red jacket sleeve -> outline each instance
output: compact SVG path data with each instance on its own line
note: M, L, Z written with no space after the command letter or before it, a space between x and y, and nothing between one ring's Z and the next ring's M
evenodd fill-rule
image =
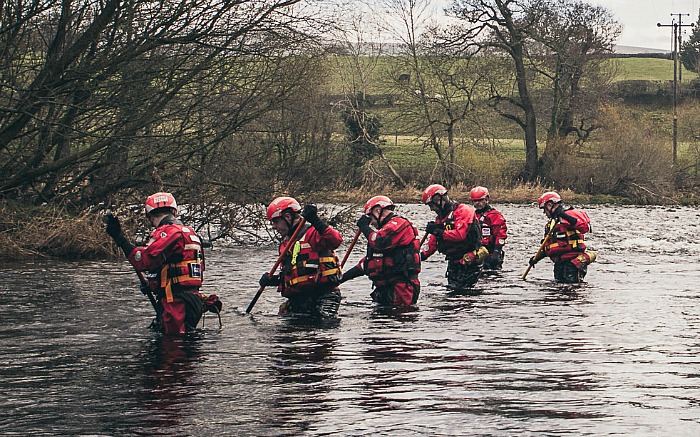
M372 248L378 251L384 251L398 247L407 246L416 238L411 223L404 218L395 216L389 219L389 221L379 230L371 233L368 237L368 245Z
M334 250L338 248L342 242L342 235L337 230L330 226L328 226L321 235L313 226L308 231L308 236L307 240L314 251L319 252L325 250Z
M451 230L446 230L443 234L443 240L447 242L460 242L466 240L470 224L475 220L475 212L474 208L464 204L460 204L454 212L453 216L454 218L455 228Z
M437 251L437 240L435 236L433 235L429 235L427 240L425 244L427 246L425 251L421 247L421 259L424 260L428 259L429 257Z
M496 246L504 246L507 238L507 225L504 217L499 211L493 210L491 216L491 229L493 241Z
M176 245L183 241L182 235L180 230L174 227L162 226L154 231L145 247L135 247L128 256L129 260L136 269L140 271L156 270L165 264L167 259L173 252Z
M582 233L586 233L590 232L590 219L586 212L581 210L572 209L566 211L566 215L568 215L576 219L576 224L572 226L568 220L564 217L562 218L562 222L568 225L570 229L574 229Z

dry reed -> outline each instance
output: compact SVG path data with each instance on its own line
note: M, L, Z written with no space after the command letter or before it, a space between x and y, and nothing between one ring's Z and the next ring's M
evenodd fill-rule
M84 212L77 215L72 215L59 208L24 208L4 202L0 202L0 244L12 253L14 258L50 257L70 259L101 259L115 256L117 250L105 233L102 217L94 213Z

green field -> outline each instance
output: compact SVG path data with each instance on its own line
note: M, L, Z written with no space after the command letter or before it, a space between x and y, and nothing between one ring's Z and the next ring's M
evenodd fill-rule
M674 73L673 61L669 59L631 57L629 58L616 58L608 60L616 70L615 81L634 80L663 81L672 81ZM372 94L382 94L387 92L387 87L391 77L390 71L395 71L394 64L399 62L396 58L386 57L372 58L368 57L358 62L362 67L367 85L367 93ZM353 59L349 57L336 57L329 61L334 70L328 85L328 92L332 94L341 94L347 91L342 85L352 77ZM686 69L679 63L682 69L681 78L684 84L698 78L698 74Z
M610 61L614 63L618 70L617 81L628 80L641 80L660 81L673 80L674 69L672 60L667 59L647 58L619 58ZM697 74L684 68L681 73L683 82L689 82L697 78Z
M668 59L650 58L616 58L609 60L617 74L614 81L639 81L643 84L629 84L633 94L636 89L645 89L646 93L636 100L625 103L618 90L614 101L616 105L635 114L632 120L636 126L643 126L658 142L658 148L670 148L671 140L672 110L667 93L665 98L656 98L655 89L670 89L669 82L673 80L673 61ZM456 137L455 162L467 174L505 174L519 168L524 159L525 149L521 131L517 126L492 113L482 121L491 138L478 138ZM382 149L388 161L406 173L428 172L435 168L438 157L435 151L425 143L426 138L417 138L407 131L403 120L396 116L402 112L402 103L399 99L393 105L387 105L380 100L379 105L370 107L370 112L379 116L382 124L381 131ZM381 57L373 60L365 59L368 75L364 77L368 95L384 95L393 91L387 75L387 71L398 71L392 68L392 63L401 61L390 57ZM690 154L694 136L693 121L687 112L694 112L689 101L684 103L688 106L680 118L678 145L679 158ZM330 81L331 92L342 93L343 84L349 78L345 69L345 75L339 74ZM538 143L540 155L544 150L547 118L539 117ZM588 141L586 153L595 155L596 146L602 139L598 130ZM682 79L685 84L698 79L697 74L684 69ZM339 63L338 67L348 68L347 63L336 59ZM642 81L649 81L645 88Z

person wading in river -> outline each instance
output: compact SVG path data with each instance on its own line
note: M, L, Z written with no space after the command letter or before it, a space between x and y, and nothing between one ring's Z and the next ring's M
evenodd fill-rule
M144 247L136 247L124 236L118 217L107 215L106 232L124 252L130 262L138 272L149 272L147 282L141 284L144 294L151 292L156 296L156 311L157 315L154 326L168 334L182 334L195 329L206 307L204 298L199 292L203 280L204 264L204 256L200 238L193 229L182 224L177 218L177 203L171 193L159 192L148 197L145 203L146 216L155 229Z
M437 216L435 221L427 222L426 231L429 236L426 249L421 248L421 260L427 260L435 251L445 254L448 264L446 275L448 282L448 288L458 291L469 289L477 282L481 272L483 259L488 255L488 250L481 246L481 228L474 209L470 206L452 201L447 194L447 190L443 185L433 184L424 189L422 200Z
M306 204L303 210L295 199L290 197L278 197L267 207L267 217L271 222L273 228L283 238L278 251L282 257L280 274L270 276L269 272L264 273L259 281L261 287L276 285L282 296L288 299L280 308L280 314L291 313L303 313L322 318L336 318L341 298L338 286L342 275L335 251L342 242L341 234L318 217L316 205ZM290 238L301 222L302 217L306 220L299 233L300 237L295 241L290 242Z
M408 306L416 303L420 292L420 283L417 276L420 271L420 243L417 231L410 221L394 213L395 204L387 196L374 196L365 203L363 215L357 220L357 226L367 239L367 255L354 267L343 274L341 283L366 274L372 281L374 290L371 294L372 300L382 305L391 305L399 307ZM376 227L377 231L373 231L369 225Z
M532 267L544 257L549 257L554 263L554 276L557 281L565 283L576 283L582 281L587 272L587 266L595 260L596 256L595 252L587 251L584 241L584 234L591 231L589 215L585 212L563 204L562 199L558 193L551 191L543 194L538 200L538 205L550 220L546 224L544 233L546 241L541 252L529 259L529 265Z
M476 217L481 225L482 240L481 244L489 250L489 256L483 261L483 266L485 270L500 270L502 266L504 255L503 248L506 243L507 235L507 228L506 221L503 215L489 204L490 198L488 189L481 186L477 186L470 191L470 197L476 213Z

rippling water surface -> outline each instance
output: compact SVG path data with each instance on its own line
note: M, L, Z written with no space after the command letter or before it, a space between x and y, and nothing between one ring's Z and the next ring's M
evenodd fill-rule
M217 293L225 303L222 330L214 316L207 316L202 331L186 339L165 338L147 329L153 309L139 291L136 277L126 262L39 262L3 264L0 387L0 433L4 435L450 435L700 435L700 315L699 298L700 210L691 208L589 206L594 230L588 240L599 255L582 286L554 284L550 261L541 261L524 282L519 278L539 243L545 218L534 206L498 205L509 221L510 235L503 273L480 279L475 295L449 295L444 288L444 261L436 255L422 266L422 293L415 309L398 313L375 307L370 300L370 281L361 277L344 285L340 322L323 325L275 314L282 300L274 290L266 290L249 317L243 312L257 290L257 278L275 262L275 248L216 248L208 253L206 293ZM422 228L431 217L425 206L405 205L399 210ZM362 253L358 246L346 267L358 261Z

